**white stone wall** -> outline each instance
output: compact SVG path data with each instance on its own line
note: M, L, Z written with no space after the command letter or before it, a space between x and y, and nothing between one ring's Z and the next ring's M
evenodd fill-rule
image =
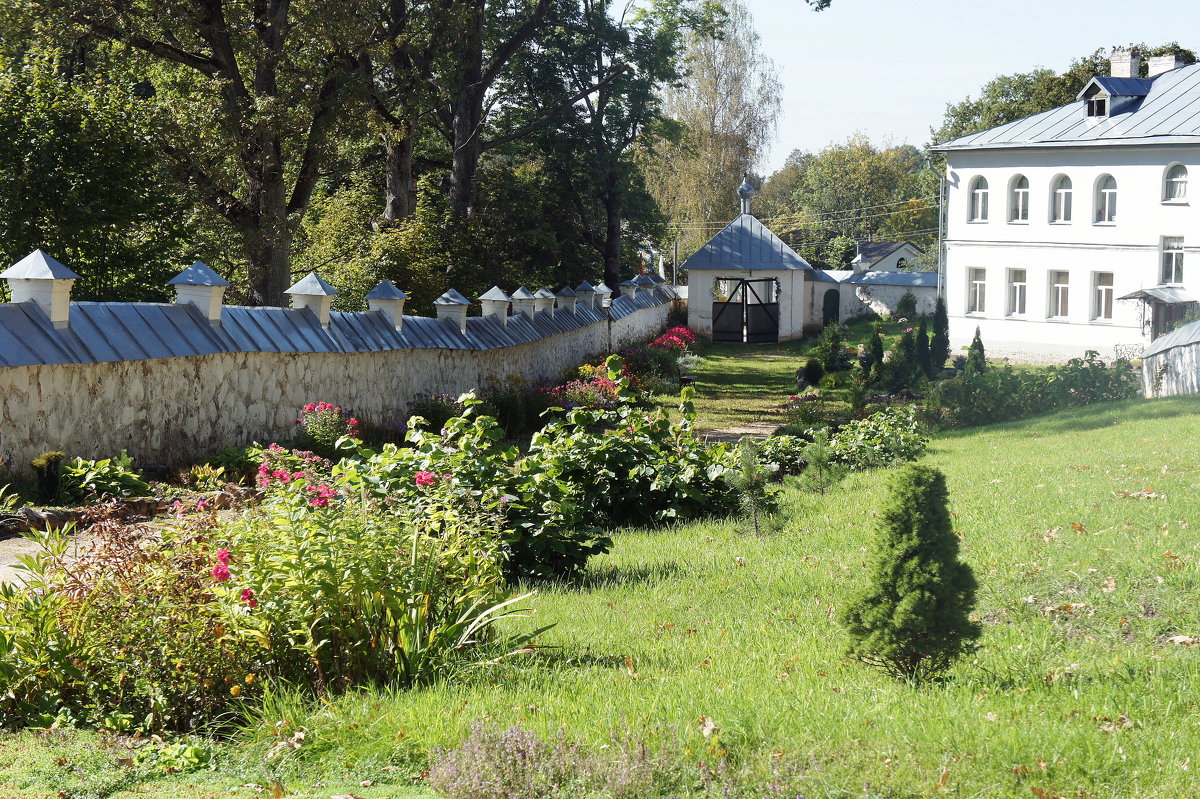
M565 371L591 357L649 339L664 329L670 304L665 303L610 322L602 322L526 344L489 350L412 349L374 353L225 353L204 356L83 364L0 368L0 464L18 471L27 471L29 460L50 449L86 458L108 457L126 449L139 463L178 463L201 457L221 447L291 437L298 409L309 402L329 401L349 409L366 422L404 421L411 398L420 393L456 394L516 376L533 383L561 379Z
M844 321L873 312L881 316L890 315L906 292L911 291L916 299L916 317L924 314L932 317L935 309L937 293L936 286L913 286L844 284L842 309ZM917 320L912 318L914 325Z
M1143 359L1141 369L1144 397L1157 397L1200 394L1200 344L1190 344L1172 348Z

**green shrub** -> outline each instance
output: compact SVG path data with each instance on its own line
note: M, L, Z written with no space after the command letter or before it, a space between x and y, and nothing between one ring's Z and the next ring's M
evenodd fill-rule
M339 439L359 436L359 421L342 408L331 403L322 401L305 405L301 410L296 422L300 427L300 434L297 438L298 448L310 450L326 458L336 457Z
M727 479L735 492L743 515L751 521L753 533L757 536L762 530L766 515L774 512L778 507L777 491L773 490L770 485L771 479L778 469L776 465L762 458L757 441L748 437L743 437L739 443L737 451L737 468L730 471Z
M813 357L819 360L826 373L845 371L851 367L852 359L845 343L845 331L843 326L835 323L831 323L825 327L820 338L812 351Z
M802 475L802 487L823 494L844 477L848 469L846 465L838 460L837 454L831 444L829 430L823 428L811 431L811 440L804 450L804 455L807 465Z
M132 466L132 458L124 451L115 458L95 460L74 459L63 466L60 490L62 501L72 504L95 500L150 496L152 492L149 485Z
M917 306L917 299L914 293L911 289L907 289L898 301L892 314L892 318L906 321L910 321L916 316Z
M66 453L59 451L47 451L33 459L29 464L36 473L38 498L42 503L50 504L57 501L61 490L61 479L63 462L66 457Z
M889 498L880 515L880 526L867 590L848 606L840 617L851 638L850 656L904 680L921 680L944 671L961 654L969 650L982 631L969 617L975 603L976 582L971 568L958 560L958 541L952 529L945 478L937 469L912 463L902 468L894 477Z
M421 418L426 429L437 431L441 430L447 421L463 412L463 405L454 397L444 394L429 394L423 393L417 395L409 405L408 412L410 417L416 416Z
M759 457L765 462L773 464L779 469L780 474L787 475L797 475L802 472L807 464L805 456L805 449L809 442L800 436L775 434L767 437L758 442Z
M987 368L986 355L984 345L981 338L980 328L977 326L972 342L969 346L966 361L964 365L964 373L970 373L981 374L985 372Z
M244 447L226 447L219 450L205 460L204 464L217 468L221 468L229 482L240 484L247 484L251 482L256 468L260 465L262 449L261 445L255 444Z
M915 406L904 409L893 408L873 414L865 419L851 421L842 427L831 439L831 445L838 460L853 470L860 470L891 465L895 463L914 460L924 452L927 445L927 438L923 433Z
M934 376L926 319L922 315L915 337L915 359L919 374L931 380Z
M816 386L825 374L825 371L821 361L816 358L809 358L801 372L801 377L807 386Z
M889 391L896 393L914 388L919 372L918 364L916 358L916 346L912 331L906 330L892 347L888 360L883 365L884 384Z
M931 367L934 375L942 370L950 356L949 331L948 317L944 299L940 296L936 299L932 328L932 336L930 344L930 355Z

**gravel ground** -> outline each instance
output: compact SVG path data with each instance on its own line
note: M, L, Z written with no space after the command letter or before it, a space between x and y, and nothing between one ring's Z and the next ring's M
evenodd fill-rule
M17 536L0 539L0 583L19 583L21 572L14 568L18 563L18 557L22 555L32 555L38 550L37 546L27 539ZM71 536L76 546L82 546L91 542L90 537L86 534Z
M1088 346L1004 341L992 341L984 339L984 344L987 357L989 361L1007 360L1015 364L1044 365L1063 364L1072 358L1083 358ZM965 349L971 342L967 341L951 341L951 356L965 354ZM1112 347L1106 347L1098 350L1101 359L1110 363L1115 357Z

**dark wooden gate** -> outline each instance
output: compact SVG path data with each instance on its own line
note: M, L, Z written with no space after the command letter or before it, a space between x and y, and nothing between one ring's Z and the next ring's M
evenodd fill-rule
M726 300L713 301L713 340L717 342L752 343L775 342L779 341L779 284L775 278L758 279L718 278L718 285L727 284L731 286Z
M836 323L840 321L840 291L837 289L829 289L824 293L823 300L823 324L827 325L831 323Z

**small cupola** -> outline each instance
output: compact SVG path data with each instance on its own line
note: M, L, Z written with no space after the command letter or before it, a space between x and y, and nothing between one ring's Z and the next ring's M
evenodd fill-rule
M39 248L35 250L0 274L0 278L8 282L12 303L34 302L43 309L56 329L69 328L70 299L73 283L81 277Z
M409 297L388 280L383 280L365 296L370 310L382 312L392 324L395 330L402 332L404 304Z
M585 280L578 286L574 290L578 298L578 303L585 307L591 308L595 306L595 300L597 292L596 287Z
M513 315L524 314L532 318L535 308L535 297L534 293L524 286L521 286L511 294L512 306Z
M554 293L547 287L543 286L534 293L534 306L535 312L545 312L553 316L555 297Z
M748 179L748 173L745 173L743 181L737 190L741 203L741 214L750 214L750 203L751 199L756 192L755 188L751 185Z
M482 316L487 317L495 317L506 327L509 309L513 299L497 286L493 286L489 291L479 297L482 308Z
M322 328L328 328L330 323L330 315L332 299L339 292L313 271L283 292L291 296L291 307L298 309L309 309L315 314Z
M220 325L224 294L230 283L201 261L197 261L170 280L167 284L175 287L177 305L191 304L197 307L211 325Z
M466 333L467 313L470 301L455 289L451 288L433 302L438 319L450 319L456 322L461 333Z
M596 308L605 308L609 306L611 297L614 291L602 282L595 286L596 296Z

